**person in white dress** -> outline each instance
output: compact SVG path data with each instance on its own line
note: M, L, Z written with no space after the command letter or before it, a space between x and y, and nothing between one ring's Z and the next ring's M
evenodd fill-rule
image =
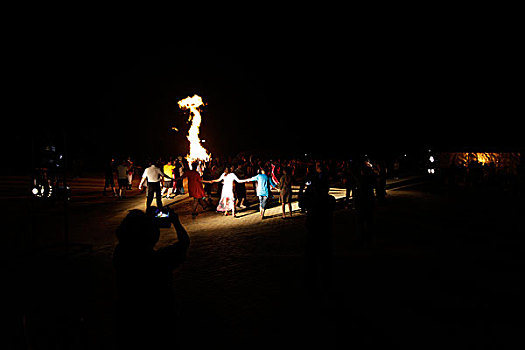
M201 181L204 183L210 183L223 181L223 185L220 200L217 207L217 211L224 212L225 217L231 209L232 213L232 216L235 217L235 201L233 187L233 181L240 182L238 178L234 173L230 171L229 167L226 167L223 174L219 178L215 180L207 181Z

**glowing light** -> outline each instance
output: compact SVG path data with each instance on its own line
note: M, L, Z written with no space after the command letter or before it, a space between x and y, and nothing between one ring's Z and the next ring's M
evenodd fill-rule
M192 124L188 132L188 136L187 137L190 143L190 149L189 154L185 157L189 164L190 168L193 161L200 160L205 162L209 161L211 156L204 147L202 147L199 137L199 130L202 119L199 108L200 106L204 105L201 96L195 95L192 97L188 97L178 102L179 107L183 110L190 109L190 116L188 120L192 122Z
M495 161L494 156L493 154L489 153L474 153L474 157L477 161L478 162L484 165L488 163L493 162Z

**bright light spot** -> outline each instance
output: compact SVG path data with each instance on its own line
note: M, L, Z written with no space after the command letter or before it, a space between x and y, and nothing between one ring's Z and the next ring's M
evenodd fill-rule
M187 137L190 143L190 151L186 158L188 162L191 170L191 163L196 160L200 160L206 162L210 160L210 155L205 148L202 147L201 142L199 138L199 130L202 118L200 114L199 107L204 104L201 97L197 95L192 96L194 97L188 97L182 100L178 101L179 107L184 110L189 108L190 114L189 121L193 121L188 133Z
M433 163L435 159L433 158L435 157L431 156L430 155L429 160L432 164Z

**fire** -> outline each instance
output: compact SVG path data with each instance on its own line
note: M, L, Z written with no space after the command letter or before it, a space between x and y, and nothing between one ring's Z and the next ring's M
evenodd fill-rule
M489 163L491 160L491 155L488 153L476 153L476 157L478 162L484 165L487 163Z
M199 130L202 118L201 117L199 107L204 105L201 96L195 95L192 97L188 97L177 102L179 106L182 110L189 109L190 111L190 115L188 121L192 122L190 129L189 129L187 137L190 143L190 151L186 158L191 170L191 163L196 160L200 160L205 162L209 161L211 156L204 147L202 147L199 137Z

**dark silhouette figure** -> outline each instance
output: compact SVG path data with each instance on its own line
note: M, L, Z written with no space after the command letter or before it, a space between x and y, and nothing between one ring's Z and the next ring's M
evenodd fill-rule
M305 280L307 291L315 296L326 292L330 290L331 286L332 272L332 223L333 213L335 206L335 198L329 194L329 184L327 175L320 163L317 163L315 172L311 178L311 183L305 192L306 213L307 217L306 219Z
M311 192L313 188L312 185L316 176L315 166L308 165L303 176L303 180L300 184L298 199L298 203L302 213L305 213L309 201L311 197Z
M280 198L282 209L282 218L285 219L285 207L287 203L290 213L290 217L292 217L292 186L293 180L291 174L290 168L286 167L282 169L283 174L279 181L279 190Z
M110 186L114 196L117 196L117 194L114 181L114 172L115 170L114 159L112 158L106 162L105 165L105 183L103 193L103 195L106 195L106 189Z
M176 345L177 336L176 309L172 286L174 269L180 265L185 259L190 241L188 234L180 222L177 215L171 210L165 210L169 217L157 218L155 212L158 208L152 207L145 213L139 210L131 210L121 223L116 232L119 242L114 252L113 261L116 274L118 296L117 305L117 337L119 348L125 349L138 348L159 349L161 345ZM157 250L153 249L159 238L159 226L166 227L173 224L177 235L178 241L166 247Z
M386 197L386 187L387 171L385 163L382 161L376 163L375 169L376 179L376 196L379 203L385 202L384 201Z
M355 195L352 192L355 187L355 177L354 172L350 164L345 164L345 166L343 170L343 178L342 176L343 183L345 187L345 209L349 209L351 205L350 199L351 195Z
M212 188L212 184L208 183L204 183L204 189L208 199L210 206L211 204ZM211 174L211 169L208 167L206 167L203 172L202 179L206 181L209 181L213 179L212 175Z
M358 241L361 246L367 246L372 240L370 227L373 223L375 206L374 188L376 184L376 180L374 172L367 162L364 162L360 167L356 173L356 186L353 194L355 210L356 210L356 230Z

